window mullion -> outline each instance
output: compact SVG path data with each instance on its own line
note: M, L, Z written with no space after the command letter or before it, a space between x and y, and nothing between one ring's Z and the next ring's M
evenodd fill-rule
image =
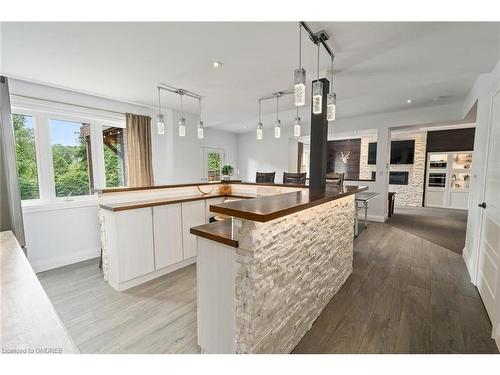
M105 188L106 186L104 156L103 148L102 127L101 125L95 123L91 123L91 148L93 173L94 181L94 188Z
M51 201L55 200L55 185L50 136L49 120L47 114L37 113L35 116L35 137L39 179L40 199L43 201Z

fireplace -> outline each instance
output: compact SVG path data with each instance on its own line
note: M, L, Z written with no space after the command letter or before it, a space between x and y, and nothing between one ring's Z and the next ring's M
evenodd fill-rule
M408 185L409 172L398 172L394 171L393 173L391 170L389 177L389 184L394 185Z

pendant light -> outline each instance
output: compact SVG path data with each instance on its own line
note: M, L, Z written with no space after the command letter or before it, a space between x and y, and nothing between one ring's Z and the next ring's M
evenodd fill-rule
M259 100L258 117L258 121L256 133L256 139L258 140L262 140L263 136L263 128L261 120L261 100Z
M318 49L317 60L317 79L313 84L312 110L313 114L321 114L322 112L322 102L323 88L323 84L319 79L319 60L320 44L318 40L317 42Z
M157 125L157 133L161 135L163 135L165 132L164 120L164 116L161 112L161 107L160 92L160 88L158 86L158 106Z
M199 139L203 139L204 137L204 125L202 119L201 103L201 99L199 99L199 115L200 119L197 130L197 138Z
M330 121L334 121L336 117L336 93L333 92L333 58L332 56L331 63L331 68L332 76L331 74L330 92L327 96L327 120Z
M297 106L296 110L296 114L294 126L294 136L296 137L300 137L301 131L301 120L299 116L299 110Z
M279 119L279 100L280 96L278 93L276 96L276 120L274 130L274 137L276 138L280 138L281 134L281 122Z
M179 94L180 98L181 114L181 116L178 123L178 133L180 137L184 137L186 133L185 119L183 116L183 104L182 100L183 94L181 91Z
M299 68L294 70L294 102L295 106L301 106L305 105L305 97L306 93L305 91L306 87L305 82L306 84L306 71L302 68L301 59L301 42L302 38L301 35L302 27L299 22Z

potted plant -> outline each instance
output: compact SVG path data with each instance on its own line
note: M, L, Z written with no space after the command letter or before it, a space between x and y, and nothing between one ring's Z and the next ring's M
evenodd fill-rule
M223 177L224 180L229 180L231 175L233 175L234 169L231 165L224 165L221 170Z

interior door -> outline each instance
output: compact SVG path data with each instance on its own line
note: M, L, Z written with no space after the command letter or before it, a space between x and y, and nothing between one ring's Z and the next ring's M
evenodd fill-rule
M491 122L489 134L489 141L486 171L484 198L483 210L481 224L481 233L479 247L479 255L477 285L490 319L493 324L493 334L500 348L500 296L497 295L500 290L500 280L498 280L498 269L500 265L500 161L500 92L497 86L497 93L493 96L492 105Z
M202 181L206 182L221 181L221 169L225 162L225 151L221 149L206 148L202 148L203 156L203 172Z

